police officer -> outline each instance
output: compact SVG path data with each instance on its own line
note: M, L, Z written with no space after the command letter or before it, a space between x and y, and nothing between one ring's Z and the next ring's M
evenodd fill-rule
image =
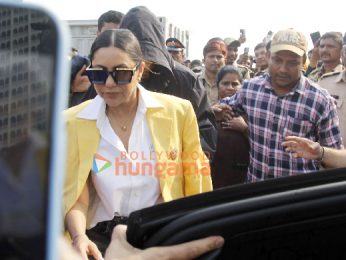
M166 40L166 44L168 52L169 52L173 59L182 64L184 64L185 59L185 55L184 51L185 47L177 38L169 38Z

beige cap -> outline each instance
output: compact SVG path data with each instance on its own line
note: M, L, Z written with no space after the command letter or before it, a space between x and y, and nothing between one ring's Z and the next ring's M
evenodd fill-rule
M305 37L303 33L296 31L292 29L284 29L286 30L281 30L274 34L271 44L270 51L273 53L284 50L290 51L295 53L300 56L303 56L307 51L307 42Z
M226 38L225 37L224 41L227 46L232 45L230 46L239 47L241 45L240 41L234 38L230 37Z

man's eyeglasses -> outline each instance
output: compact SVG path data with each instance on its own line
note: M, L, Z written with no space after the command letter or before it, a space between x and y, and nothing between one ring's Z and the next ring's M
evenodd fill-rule
M117 85L124 85L129 84L132 80L134 73L137 70L140 63L137 63L134 68L116 68L115 67L113 71L108 71L107 69L99 67L94 68L90 67L86 69L86 74L88 77L91 83L96 84L105 84L110 74L114 81Z

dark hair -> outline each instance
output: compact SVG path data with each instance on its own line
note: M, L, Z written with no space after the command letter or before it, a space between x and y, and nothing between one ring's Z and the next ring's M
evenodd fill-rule
M72 83L73 82L77 74L85 64L87 67L89 64L89 60L86 58L82 56L78 55L74 55L71 59L71 66L70 83Z
M202 62L198 59L193 59L195 60L192 60L190 65L193 66L203 66Z
M235 67L231 65L227 65L223 67L222 67L217 74L216 79L216 83L218 88L219 86L219 84L222 79L223 79L226 74L235 74L237 75L240 82L241 84L243 80L243 77L240 71Z
M98 31L100 32L105 23L111 23L120 24L122 17L123 19L124 14L120 12L112 10L109 10L101 15L98 19Z
M220 51L226 58L227 54L227 48L224 42L221 38L217 37L213 37L215 38L210 39L207 43L203 49L203 56L205 57L207 53L214 51Z
M137 39L132 32L127 29L115 29L111 30L107 30L103 32L96 38L91 47L89 58L92 63L95 53L98 49L106 47L110 47L112 46L120 49L129 55L130 58L137 63L143 61L143 55L139 43Z
M258 49L262 48L266 48L266 47L265 43L261 42L262 43L259 43L255 46L254 51L256 51Z
M343 38L342 33L338 32L328 32L324 34L323 34L321 38L320 39L320 40L325 39L329 39L329 38L334 40L340 47L341 49L343 46Z

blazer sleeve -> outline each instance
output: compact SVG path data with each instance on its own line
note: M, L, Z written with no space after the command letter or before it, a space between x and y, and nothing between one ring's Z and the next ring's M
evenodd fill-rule
M71 115L67 115L66 118L67 145L66 168L65 170L66 172L64 190L64 216L72 207L76 201L79 195L78 192L78 180L77 175L78 169L78 165L79 157L78 159L77 140L77 134L75 121L71 120Z
M197 194L208 191L212 191L212 184L210 170L209 160L203 151L201 147L198 126L196 116L194 112L193 108L190 102L187 102L188 104L186 108L186 114L183 126L182 139L183 139L182 156L182 163L185 186L185 195L187 196Z

